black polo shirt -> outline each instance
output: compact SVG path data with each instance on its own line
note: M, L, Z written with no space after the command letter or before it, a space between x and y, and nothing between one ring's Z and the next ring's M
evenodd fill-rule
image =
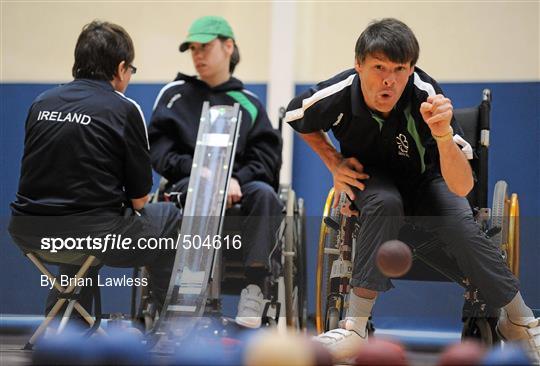
M77 79L69 83L45 92L33 102L26 120L24 150L18 191L15 202L11 205L15 215L36 215L41 216L74 215L103 210L120 212L122 207L131 199L143 197L151 190L152 182L149 147L144 116L136 103L113 89L111 82L85 79Z
M306 133L331 130L339 143L341 152L344 157L355 157L363 164L367 173L374 170L383 171L392 177L400 189L410 189L419 183L423 178L440 174L440 167L438 150L429 128L420 115L420 106L429 95L442 94L442 90L436 82L419 68L415 68L400 99L388 117L384 118L367 107L361 90L359 76L354 69L350 69L316 85L292 100L288 106L285 119L297 132ZM453 119L452 124L455 134L463 135L459 126Z

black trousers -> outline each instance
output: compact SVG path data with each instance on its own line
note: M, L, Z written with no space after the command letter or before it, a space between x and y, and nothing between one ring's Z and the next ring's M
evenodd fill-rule
M466 198L460 197L450 192L442 177L425 181L406 197L399 191L392 179L383 173L370 172L370 179L366 181L366 189L362 191L356 190L355 204L359 211L360 230L356 245L351 286L378 291L388 291L392 286L391 280L384 276L377 268L375 258L378 247L383 243L397 238L405 219L435 236L445 248L448 253L455 258L461 271L476 286L487 303L494 308L499 308L509 303L518 291L519 282L506 265L500 252L474 221L472 211Z
M224 225L226 231L230 229L241 232L241 244L243 251L243 256L244 264L247 268L255 263L262 264L267 264L269 255L277 240L277 231L283 218L283 204L272 187L267 183L260 181L252 181L241 185L242 197L240 204L240 216L233 216L226 214ZM170 190L186 193L188 188L189 178L184 178L172 186Z

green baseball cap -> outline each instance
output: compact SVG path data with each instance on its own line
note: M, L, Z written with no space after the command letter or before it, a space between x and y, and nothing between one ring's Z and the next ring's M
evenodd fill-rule
M232 29L228 23L224 18L217 16L204 16L194 21L189 29L187 38L179 47L180 52L186 51L189 47L190 43L195 42L204 44L210 42L220 36L234 39L234 35Z

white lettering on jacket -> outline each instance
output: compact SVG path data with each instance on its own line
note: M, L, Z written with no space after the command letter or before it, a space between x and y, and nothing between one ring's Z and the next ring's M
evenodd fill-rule
M66 122L70 122L77 123L82 125L86 125L90 124L91 120L92 120L90 116L83 114L77 113L73 113L69 112L69 113L54 111L39 111L37 121L45 120L49 121Z

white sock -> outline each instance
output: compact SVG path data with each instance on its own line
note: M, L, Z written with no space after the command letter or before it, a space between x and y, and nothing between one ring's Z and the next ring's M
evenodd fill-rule
M535 319L532 311L525 303L522 297L520 292L518 291L514 298L508 304L503 307L507 314L509 319L513 322L521 325L525 325L529 323Z
M363 337L365 336L367 322L370 315L375 302L376 298L372 299L368 299L357 296L352 289L349 295L349 307L346 316L344 329L353 330Z

